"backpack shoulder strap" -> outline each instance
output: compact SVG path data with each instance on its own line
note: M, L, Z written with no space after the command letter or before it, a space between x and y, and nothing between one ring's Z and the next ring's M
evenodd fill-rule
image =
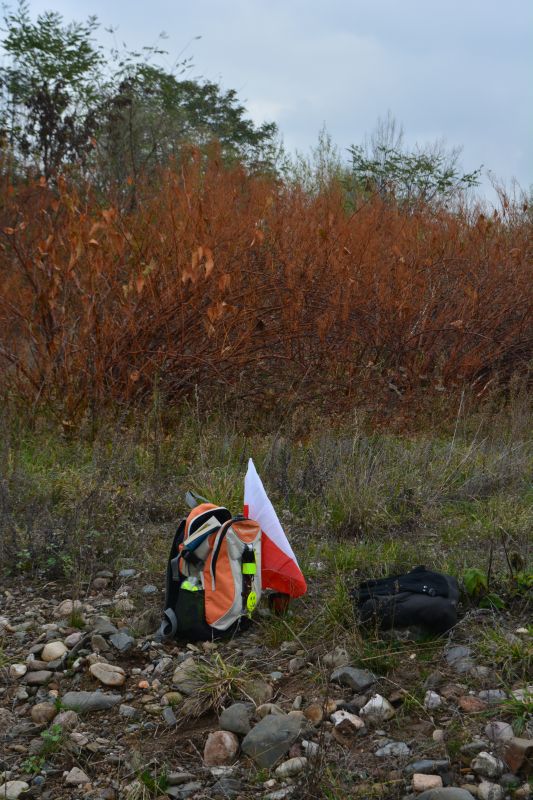
M173 610L176 604L180 582L174 578L173 563L179 556L179 547L182 543L184 538L186 518L183 518L179 523L176 530L171 547L166 569L164 619L157 634L157 638L161 640L172 637L175 633L176 627L176 618Z

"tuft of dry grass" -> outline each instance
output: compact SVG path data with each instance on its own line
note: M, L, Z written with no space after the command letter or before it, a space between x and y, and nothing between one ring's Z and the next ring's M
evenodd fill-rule
M225 660L219 653L215 653L210 660L203 659L196 664L195 670L191 674L198 685L193 696L186 699L181 707L181 713L187 717L199 717L211 711L219 715L225 706L238 699L251 699L248 693L250 689L250 682L254 676L245 663L231 663L229 658Z

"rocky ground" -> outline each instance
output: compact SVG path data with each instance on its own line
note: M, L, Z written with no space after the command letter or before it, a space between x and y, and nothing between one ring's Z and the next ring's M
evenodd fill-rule
M350 631L332 636L325 629L323 641L310 641L287 620L275 645L266 611L258 624L230 642L157 644L152 635L158 624L162 598L160 589L145 582L133 568L115 574L102 570L79 599L72 599L66 585L15 581L4 584L0 596L0 798L37 797L47 800L66 798L147 800L151 798L332 798L418 798L422 800L499 800L529 797L533 753L531 677L519 664L531 646L532 630L522 616L508 614L491 651L485 634L494 621L492 612L472 611L448 639L435 643L415 643L405 636L394 643L396 656L392 666L366 652L364 659Z

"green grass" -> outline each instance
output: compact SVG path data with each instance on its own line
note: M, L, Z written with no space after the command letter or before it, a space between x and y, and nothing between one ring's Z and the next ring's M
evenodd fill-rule
M517 635L508 630L503 623L496 622L487 629L482 630L477 646L485 662L491 664L504 683L509 686L518 681L530 681L533 670L533 635Z
M220 416L202 420L190 408L170 416L154 402L154 407L136 423L104 423L93 439L81 429L73 439L48 421L39 419L31 428L8 410L3 414L0 465L3 499L0 512L0 554L12 573L34 571L83 580L97 567L121 566L127 558L157 575L162 569L175 521L186 511L183 496L188 488L238 512L242 509L243 481L248 457L252 455L310 580L330 581L327 604L333 624L343 615L344 598L336 596L338 582L402 571L419 562L460 576L468 566L487 570L491 546L493 575L506 571L506 551L518 553L526 569L531 569L531 530L533 526L533 491L530 484L533 465L532 412L522 405L471 418L459 418L454 430L401 435L367 429L358 422L324 426L319 419L305 441L290 438L290 423L284 434L245 431L237 420Z

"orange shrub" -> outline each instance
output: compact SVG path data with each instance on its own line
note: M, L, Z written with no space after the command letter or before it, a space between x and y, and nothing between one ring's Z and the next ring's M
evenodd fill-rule
M61 183L54 192L42 181L33 186L14 187L4 183L0 190L0 385L5 392L16 392L34 406L44 404L73 423L89 411L148 398L156 384L167 400L177 401L196 389L204 401L243 396L267 407L270 399L315 401L326 409L343 409L356 402L414 404L429 392L475 384L480 392L491 379L503 380L528 367L532 346L532 261L531 226L525 214L515 219L420 209L409 213L374 198L348 213L341 188L334 186L315 197L273 179L252 177L240 168L227 169L214 156L206 163L194 152L183 164L160 174L158 182L139 187L137 208L128 213L118 212L116 203L101 204L91 187Z

